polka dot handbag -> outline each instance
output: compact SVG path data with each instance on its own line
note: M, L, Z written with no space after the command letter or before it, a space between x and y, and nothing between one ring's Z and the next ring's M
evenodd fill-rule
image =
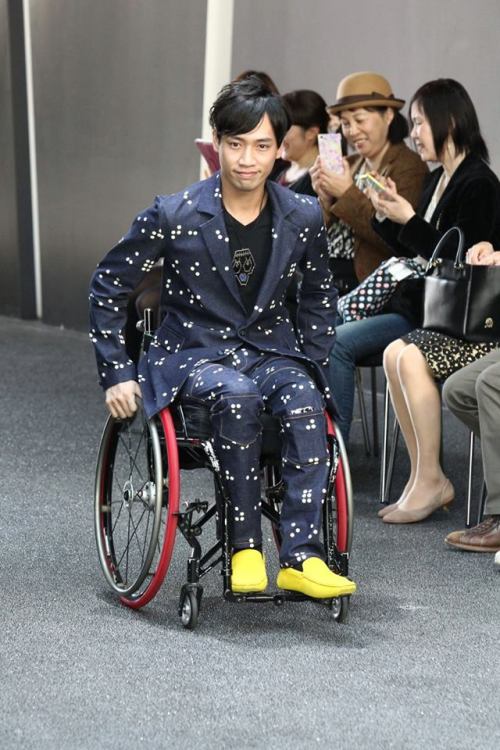
M419 258L402 258L392 257L385 261L361 283L357 287L340 298L338 304L338 311L342 318L344 323L359 320L379 314L394 294L400 282L404 279L422 277L425 272L426 264L424 260Z

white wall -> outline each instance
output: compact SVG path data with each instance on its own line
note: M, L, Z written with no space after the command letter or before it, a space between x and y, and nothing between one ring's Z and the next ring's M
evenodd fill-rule
M383 74L391 81L396 95L408 99L421 83L439 77L454 77L467 88L476 106L483 132L490 150L493 168L500 174L500 0L357 0L351 3L331 0L234 0L233 74L250 67L265 70L273 77L282 92L298 88L315 88L329 103L334 101L338 81L349 73L362 70L374 70Z

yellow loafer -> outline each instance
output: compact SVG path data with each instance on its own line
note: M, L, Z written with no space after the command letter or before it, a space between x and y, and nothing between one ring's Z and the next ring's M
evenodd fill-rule
M263 591L268 586L268 580L266 572L264 557L260 551L253 549L244 549L233 554L231 562L232 571L231 580L231 588L234 593L246 593Z
M302 593L313 598L333 598L353 594L356 590L356 584L352 581L331 571L322 559L315 557L309 557L302 564L303 571L292 568L281 568L277 578L277 586L281 589L294 591Z

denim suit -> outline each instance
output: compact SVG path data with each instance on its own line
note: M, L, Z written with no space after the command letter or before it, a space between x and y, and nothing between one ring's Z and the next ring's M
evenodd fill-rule
M324 371L334 339L337 292L331 284L324 227L318 201L269 182L266 187L272 210L272 248L265 275L252 312L248 314L241 299L234 273L222 205L219 173L174 195L157 197L153 205L138 214L128 232L97 267L90 286L90 336L95 346L100 382L104 389L124 380L137 379L141 386L146 414L150 417L168 405L182 391L188 396L203 365L219 363L228 370L242 370L238 377L250 381L257 365L278 356L288 359L287 364L310 381L311 374L326 400L332 404ZM123 335L128 295L159 258L163 259L161 299L161 323L147 352L137 366L127 358ZM311 479L297 481L296 492L307 490L308 511L314 509L316 525L326 480L326 454L323 429L314 432L322 437L314 446L307 431L308 457L314 459L305 472ZM227 471L237 489L255 466L255 454L235 442L240 452ZM303 273L295 330L285 305L285 292L298 267ZM261 431L251 413L262 408L263 399L243 399L251 411L238 424L256 424L254 433L247 433L243 445L256 445ZM307 545L285 544L281 559L287 562L303 555ZM246 517L252 516L253 539L260 539L253 510L259 501L255 491L248 501ZM323 402L319 389L308 387L315 404L303 413L321 410ZM218 392L210 404L215 432L217 428L216 412L223 411ZM247 371L237 363L242 348L248 353ZM251 538L246 533L239 543L240 547ZM298 461L296 472L304 474L304 467ZM291 374L290 389L299 375ZM225 433L235 434L230 425ZM228 407L228 419L235 412ZM219 443L218 458L223 462Z

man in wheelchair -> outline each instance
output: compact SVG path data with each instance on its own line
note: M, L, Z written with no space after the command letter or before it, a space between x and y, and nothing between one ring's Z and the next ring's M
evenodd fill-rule
M285 492L280 521L281 542L278 587L317 598L332 598L354 593L355 583L327 568L319 537L329 466L324 410L331 400L324 371L333 342L337 295L329 272L324 226L317 201L267 181L290 123L282 101L254 78L224 86L211 110L210 121L221 166L220 172L174 195L157 197L153 205L138 214L127 235L105 256L92 278L90 293L91 338L95 346L100 379L112 417L123 419L133 416L138 396L149 418L177 399L208 405L213 432L213 444L230 501L232 520L232 591L246 593L264 591L268 582L262 549L260 499L260 463L262 425L259 416L264 408L280 419L282 431L282 476ZM163 259L160 325L137 367L127 356L124 337L128 296L159 258ZM291 323L285 303L286 290L297 268L303 270L295 326Z

